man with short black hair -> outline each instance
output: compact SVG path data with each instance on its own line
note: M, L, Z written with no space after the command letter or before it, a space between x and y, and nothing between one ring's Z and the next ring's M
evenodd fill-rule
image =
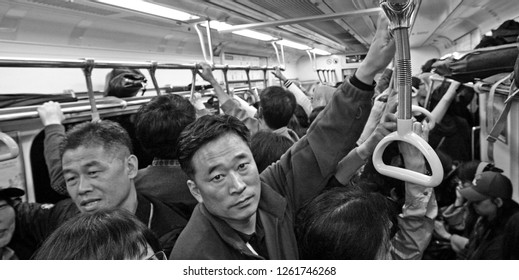
M173 250L170 259L299 259L294 227L295 214L302 205L320 193L334 174L339 161L354 148L367 120L370 111L374 76L388 65L395 53L394 42L389 34L385 17L380 17L376 35L366 58L353 76L346 79L316 121L310 128L306 136L297 142L275 163L259 174L249 146L249 133L247 127L236 118L229 116L204 116L187 126L180 136L178 144L178 155L182 168L190 178L188 185L192 194L199 202ZM357 148L357 159L365 150L375 148L367 146L371 141L367 141Z
M151 165L138 171L135 181L136 188L140 193L151 195L167 203L180 203L186 206L187 212L190 213L197 202L191 195L186 185L187 175L183 172L177 159L176 149L176 145L179 135L185 127L196 119L195 109L190 101L179 95L174 94L155 96L147 103L140 107L134 118L136 137L146 153L154 158Z
M260 95L260 105L258 109L257 117L250 117L250 115L226 93L223 90L212 74L211 66L206 63L201 63L203 71L199 73L202 78L210 83L213 87L220 103L222 109L225 114L233 116L244 122L247 127L250 131L252 135L261 130L268 130L286 137L290 139L294 142L300 139L296 133L287 127L288 124L293 115L297 105L295 96L290 91L278 86L271 86L263 89Z

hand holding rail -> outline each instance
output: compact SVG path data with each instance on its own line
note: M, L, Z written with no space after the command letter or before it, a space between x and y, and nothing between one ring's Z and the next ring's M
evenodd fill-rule
M413 125L411 103L412 99L410 53L408 31L410 25L410 21L415 5L414 0L381 0L380 5L390 22L390 28L395 36L395 40L397 52L396 56L398 80L398 90L399 98L398 109L397 132L394 132L384 138L377 146L373 155L373 162L376 169L381 174L408 182L428 187L434 187L440 184L443 178L443 169L439 158L429 144L412 130ZM428 161L431 167L432 175L430 176L417 172L397 167L387 165L383 163L382 156L385 149L390 143L396 141L401 141L406 142L418 148Z

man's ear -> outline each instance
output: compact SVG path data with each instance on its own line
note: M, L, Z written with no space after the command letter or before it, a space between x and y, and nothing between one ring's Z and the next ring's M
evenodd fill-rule
M133 154L128 157L127 161L128 175L130 179L134 179L137 175L138 169L138 158L134 155Z
M190 191L193 196L199 203L203 203L203 199L200 193L200 191L196 183L192 180L188 180L187 183L188 186Z
M504 203L502 199L498 197L499 198L496 198L493 200L495 205L499 208L503 206Z

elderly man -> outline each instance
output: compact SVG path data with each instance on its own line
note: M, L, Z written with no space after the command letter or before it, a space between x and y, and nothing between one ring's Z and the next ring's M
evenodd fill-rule
M60 147L62 158L63 173L68 193L71 198L59 202L55 205L41 205L34 203L21 203L14 205L17 213L16 240L15 245L25 249L27 258L48 235L63 222L81 212L94 212L101 209L122 208L134 213L138 219L150 228L158 237L164 252L170 252L179 234L187 222L186 217L173 205L166 205L154 197L142 194L136 191L134 180L137 174L138 166L138 158L132 154L132 147L129 135L119 124L111 121L104 120L99 122L88 122L77 125L68 131L64 140Z
M298 141L278 162L259 174L249 147L249 130L237 119L230 116L205 116L186 127L179 139L179 160L183 169L190 178L188 185L193 196L199 201L186 228L181 234L171 254L171 259L299 259L293 223L296 212L305 202L319 194L335 172L337 163L352 150L363 129L369 115L375 74L384 69L393 57L395 48L387 27L387 20L381 17L375 38L366 58L353 77L347 78L334 95L332 100L309 129L307 136ZM356 157L362 158L375 142L367 141L357 148Z

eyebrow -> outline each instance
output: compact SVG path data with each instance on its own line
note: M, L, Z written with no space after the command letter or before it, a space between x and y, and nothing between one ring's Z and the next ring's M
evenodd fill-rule
M245 153L241 153L237 155L232 159L234 160L248 159L248 155ZM218 164L211 167L210 168L208 172L208 174L210 174L215 170L219 168L225 164Z
M101 165L101 163L100 162L96 160L93 160L79 167L82 168L88 168L94 166ZM73 171L69 168L63 168L63 173L67 172L71 172Z

